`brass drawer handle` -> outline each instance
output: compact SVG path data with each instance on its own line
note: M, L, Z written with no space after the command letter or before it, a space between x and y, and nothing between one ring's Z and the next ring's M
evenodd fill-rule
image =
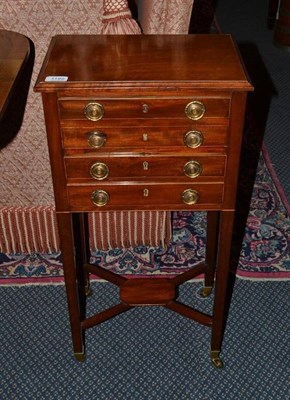
M182 194L182 199L183 203L187 204L188 205L192 205L197 203L199 199L199 194L196 190L190 189L186 189Z
M198 161L195 161L194 160L187 162L184 166L184 174L189 177L191 178L195 178L202 174L202 167Z
M187 147L192 148L197 148L203 144L203 134L199 131L188 131L184 136L184 142Z
M88 119L92 121L97 121L101 119L104 115L104 107L100 104L96 102L91 102L86 105L84 109L84 113L87 119Z
M104 163L100 162L95 162L90 168L90 173L91 177L98 180L102 180L106 179L109 174L109 170L108 166Z
M102 190L96 190L92 192L91 197L92 202L97 206L101 207L106 205L109 201L109 195L106 191Z
M95 148L99 148L105 145L107 137L105 136L107 135L101 132L96 131L94 132L89 132L88 135L88 143L90 147Z
M191 101L193 102L188 103L185 109L185 113L188 118L194 120L198 120L200 119L204 116L205 112L205 107L203 103L199 101Z

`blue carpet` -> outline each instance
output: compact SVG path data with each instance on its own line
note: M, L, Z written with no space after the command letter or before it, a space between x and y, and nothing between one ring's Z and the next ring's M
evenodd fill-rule
M223 346L222 357L225 363L224 370L216 370L211 364L209 356L210 329L162 308L141 308L130 311L87 331L87 360L83 363L76 363L72 353L64 286L46 286L2 287L0 291L1 344L0 361L0 400L25 399L42 399L153 400L238 400L286 400L288 395L287 378L287 310L286 306L289 282L254 282L236 280ZM97 308L106 307L117 301L116 288L107 283L93 283L94 294L89 301L89 313L95 312L94 301L99 304ZM180 289L180 299L188 304L193 304L205 311L210 309L212 298L200 299L197 294L200 283L185 283Z

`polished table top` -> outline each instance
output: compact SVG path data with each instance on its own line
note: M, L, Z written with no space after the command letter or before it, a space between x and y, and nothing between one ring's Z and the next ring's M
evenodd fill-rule
M188 86L192 84L195 89L201 88L222 89L252 90L251 86L241 64L239 56L236 51L236 47L230 35L209 35L58 35L52 38L49 56L44 62L35 87L36 91L50 91L63 88L68 89L90 87L98 85L111 87L132 87L141 86L151 87L158 82L159 87L180 86L181 81Z
M3 30L0 30L0 120L3 115L18 76L26 61L29 55L30 48L29 41L25 36L15 32Z

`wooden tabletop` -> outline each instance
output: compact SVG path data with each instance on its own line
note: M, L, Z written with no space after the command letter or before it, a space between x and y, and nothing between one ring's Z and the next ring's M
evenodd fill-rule
M29 41L26 37L18 33L4 30L0 30L0 120L3 115L18 76L28 57L30 48Z
M196 88L208 86L212 89L226 88L246 90L252 89L243 69L234 44L230 35L217 35L60 35L53 38L45 61L35 86L36 91L51 91L62 88L83 88L85 84L112 88L115 84L133 88L140 84L144 87L159 82L159 86L184 82L187 86L191 84Z

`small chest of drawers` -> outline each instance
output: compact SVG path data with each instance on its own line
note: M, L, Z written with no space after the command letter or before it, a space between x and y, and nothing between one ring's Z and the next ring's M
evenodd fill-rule
M212 327L211 358L217 366L221 365L219 354L221 343L231 237L235 204L244 113L247 91L252 90L231 37L227 35L135 35L125 36L61 35L53 38L36 84L36 90L42 93L64 266L75 355L81 360L84 354L82 332L100 321L100 316L82 318L79 299L82 285L79 270L92 271L120 286L120 312L136 305L159 304ZM173 210L208 211L208 239L206 264L174 280L147 280L137 279L132 283L87 263L85 214L92 211L101 212L105 210ZM196 310L189 311L171 295L175 287L200 272L205 274L205 296L211 289L216 276L215 304L212 316L204 316ZM78 267L74 254L74 246L79 254L85 267ZM113 309L106 318L117 314ZM163 293L158 301L157 292ZM80 237L82 245L77 246ZM73 222L79 216L78 223Z

